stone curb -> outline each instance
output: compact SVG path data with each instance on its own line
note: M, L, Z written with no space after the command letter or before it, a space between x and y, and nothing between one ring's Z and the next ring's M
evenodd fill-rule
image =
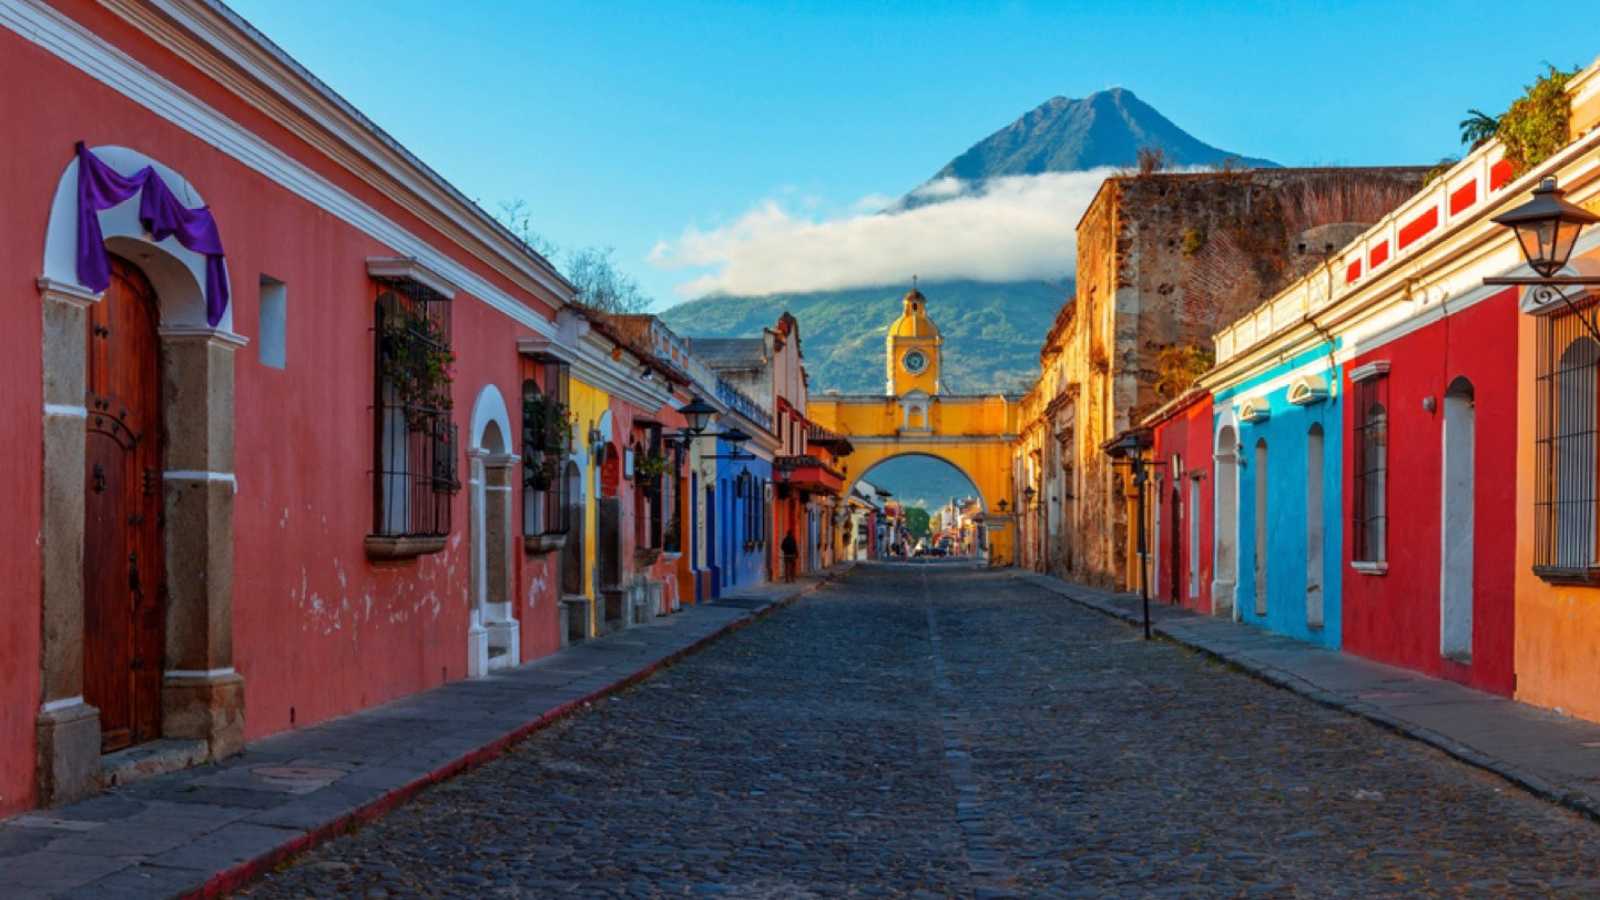
M1429 745L1458 761L1495 775L1540 799L1566 808L1596 822L1600 822L1600 803L1581 793L1552 782L1511 762L1492 756L1435 731L1404 720L1372 706L1319 687L1291 673L1209 647L1175 633L1153 617L1151 632L1162 639L1198 652L1229 667L1273 686L1302 696L1319 705L1355 716L1403 737ZM1118 607L1071 590L1070 584L1054 577L1032 572L1019 572L1016 576L1084 607L1135 626L1142 626L1142 618Z
M532 735L572 715L595 702L622 691L695 654L723 638L793 604L852 569L852 564L826 573L816 581L729 622L714 631L585 696L558 705L500 737L408 783L398 787L356 809L335 818L253 858L211 875L201 887L176 895L185 899L222 897L258 879L264 873L286 861L307 852L366 823L373 822L419 795L425 789L474 769L502 755Z

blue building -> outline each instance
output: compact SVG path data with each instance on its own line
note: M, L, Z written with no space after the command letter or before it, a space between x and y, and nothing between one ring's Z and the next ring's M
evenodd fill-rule
M1223 386L1214 386L1214 443L1216 522L1213 602L1219 611L1231 604L1235 618L1283 634L1335 649L1341 647L1342 504L1342 406L1338 390L1340 371L1333 357L1334 345L1324 341L1275 364L1278 355L1259 354L1256 366L1241 367L1244 377Z
M715 587L716 594L733 588L764 583L770 579L772 468L776 442L772 435L772 413L720 376L716 383L716 402L728 411L719 420L724 431L735 427L751 437L738 445L719 438L717 454L716 568Z

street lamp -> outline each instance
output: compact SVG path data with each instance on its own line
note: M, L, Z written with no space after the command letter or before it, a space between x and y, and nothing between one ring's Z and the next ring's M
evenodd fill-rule
M674 436L667 438L675 447L687 450L695 439L702 437L717 438L734 445L730 454L713 454L704 458L746 461L756 459L754 455L740 449L743 444L753 439L751 435L736 426L720 432L707 432L712 417L717 413L716 409L696 394L690 401L676 411L686 419L686 426Z
M1146 641L1151 638L1148 589L1146 576L1147 552L1147 540L1145 528L1145 504L1147 476L1145 461L1141 453L1150 446L1150 433L1143 430L1130 430L1102 446L1104 451L1116 461L1126 460L1131 464L1133 481L1137 490L1137 551L1139 558L1139 585L1143 614L1143 630Z
M1024 502L1024 508L1031 508L1036 492L1030 485L1023 490Z
M1580 313L1562 287L1600 287L1600 276L1563 276L1555 274L1566 267L1581 231L1586 226L1600 221L1600 217L1566 200L1554 177L1547 177L1532 191L1533 199L1514 209L1495 217L1490 221L1513 228L1526 263L1537 273L1537 277L1507 277L1485 278L1484 284L1530 287L1533 303L1524 305L1524 310L1538 314L1559 300L1575 315L1593 337L1600 341L1600 333L1587 317Z
M1508 212L1495 217L1490 220L1514 229L1524 256L1532 269L1546 279L1551 278L1567 264L1580 232L1584 226L1600 221L1600 217L1566 200L1554 177L1547 177L1532 191L1533 199Z
M687 421L686 431L694 435L700 435L708 426L711 418L718 411L696 394L687 404L677 410Z

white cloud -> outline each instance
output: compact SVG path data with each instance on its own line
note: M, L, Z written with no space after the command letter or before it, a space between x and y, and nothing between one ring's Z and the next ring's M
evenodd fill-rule
M928 280L962 279L1000 281L1062 277L1074 271L1076 223L1104 179L1116 170L1107 169L991 179L983 191L907 210L873 214L858 212L838 218L817 218L795 211L777 199L764 201L731 224L706 231L690 226L674 241L658 243L649 257L653 264L694 276L676 287L678 294L691 297L712 293L753 294L834 289L905 282L914 274ZM946 178L926 186L920 197L948 196L961 185Z
M964 182L952 176L947 176L924 184L913 191L911 195L924 200L934 200L952 197L962 193L965 188Z

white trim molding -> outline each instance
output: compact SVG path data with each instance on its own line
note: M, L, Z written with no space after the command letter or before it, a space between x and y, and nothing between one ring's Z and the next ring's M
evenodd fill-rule
M44 416L54 416L68 418L87 418L87 407L79 405L46 403L43 407Z
M1328 377L1322 374L1309 374L1300 376L1291 381L1287 391L1287 403L1298 406L1307 406L1326 400L1330 394Z
M80 706L85 704L85 698L81 695L76 696L47 701L41 704L40 712L46 714L56 712L76 706Z
M1252 424L1257 424L1266 421L1270 418L1270 408L1267 398L1260 396L1246 398L1237 405L1237 416L1240 421Z
M237 486L235 473L195 470L169 470L163 472L163 479L171 481L191 481L224 482Z
M1388 360L1374 360L1349 371L1349 377L1352 383L1359 383L1388 373L1390 369L1390 364Z
M99 293L95 293L80 285L66 282L46 276L42 276L36 279L36 285L43 299L52 300L82 307L86 307L99 301L103 295Z
M366 261L368 276L375 279L412 282L437 293L447 300L454 299L458 289L453 283L414 257L369 257Z
M519 338L517 345L519 354L525 356L536 359L547 358L570 364L575 360L575 354L571 347L548 337Z
M168 670L164 672L164 677L169 678L196 679L214 679L233 675L237 673L233 666L204 670L184 670L180 669Z
M1350 564L1351 569L1359 573L1366 575L1382 575L1386 574L1388 567L1386 561L1352 561Z
M243 347L248 345L249 339L244 336L226 329L192 325L175 324L162 326L157 330L161 338L172 340L201 340L212 341L224 346Z

